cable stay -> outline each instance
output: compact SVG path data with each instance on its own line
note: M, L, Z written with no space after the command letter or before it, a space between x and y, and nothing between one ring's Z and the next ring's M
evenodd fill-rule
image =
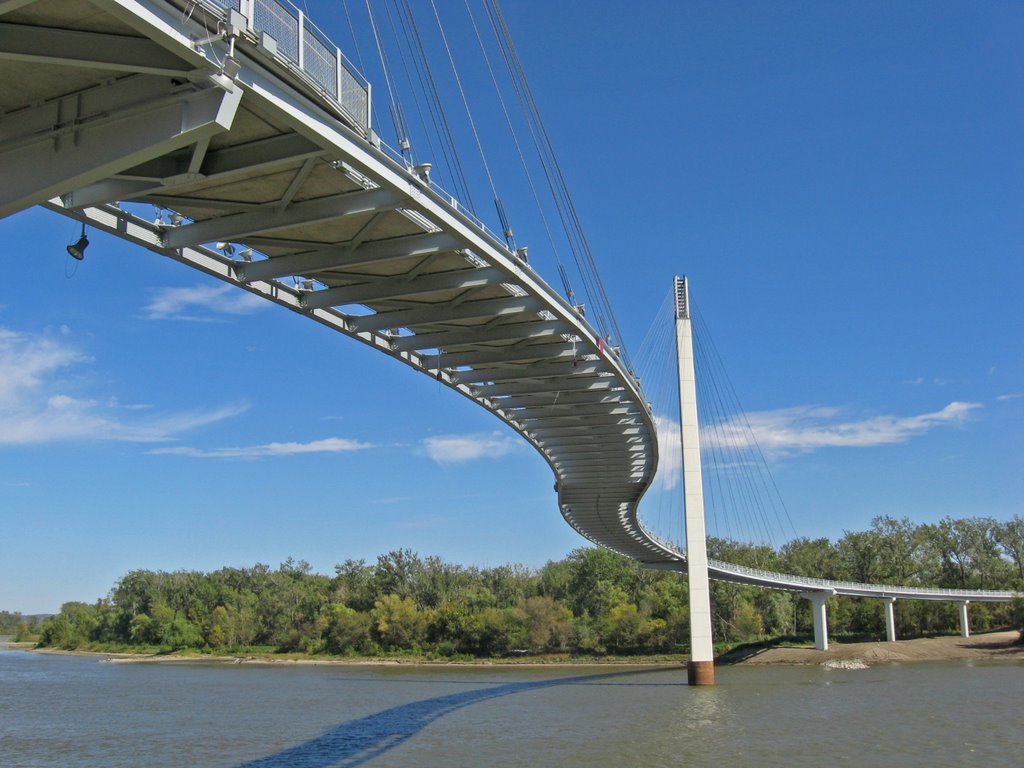
M358 43L358 40L347 0L342 0L345 15L352 42L360 72L364 73L367 71L361 54L361 49Z
M489 56L469 0L463 0L483 59L513 142L538 213L554 256L566 297L573 303L574 295L549 223L539 196L535 182L526 159L504 97ZM504 223L502 228L511 233L511 231ZM499 216L503 216L503 212L499 211Z
M705 321L691 301L690 314L693 324L705 506L709 532L720 539L750 546L756 563L766 552L762 544L776 550L778 538L796 538L796 530L750 422L742 408ZM638 372L654 413L658 431L660 462L658 474L641 507L642 519L652 532L682 548L685 537L682 527L681 458L678 417L678 379L675 363L672 296L670 292L645 336L638 353Z
M487 145L494 139L486 135L473 109L478 107L457 64L454 42L436 0L429 2L436 31L428 43L409 0L377 0L365 0L367 16L389 102L388 109L401 156L407 168L415 168L425 150L439 166L453 191L452 202L477 215L476 207L456 143L454 126L444 108L436 61L432 63L428 50L446 58L451 80L443 79L458 92L489 189L505 247L524 261L527 249L518 247L509 209L498 189L496 170L488 158ZM627 371L635 372L630 358L575 205L498 0L480 0L494 39L486 42L472 0L462 0L479 50L548 241L564 295L596 329L598 345L617 354ZM532 144L535 161L528 162L505 92L510 84ZM545 204L533 172L539 166L551 200ZM572 277L562 257L565 245L572 254L576 269ZM355 24L346 0L345 17L356 44ZM556 216L563 232L556 238L552 223ZM500 83L498 70L503 64L505 71ZM414 147L414 134L421 147L418 153ZM356 54L362 63L361 53L356 45ZM418 124L415 131L409 119ZM494 60L496 49L500 64Z
M510 249L514 250L514 239L502 206L475 120L446 34L435 1L431 0L431 6L451 69L456 84L466 112L467 117L492 194L502 228L504 238Z
M400 150L407 163L410 164L409 155L411 151L411 144L400 107L392 83L393 79L386 51L375 18L370 0L366 0L366 7L389 97L389 108Z
M404 113L400 113L402 117L403 134L406 138L401 140L399 145L408 167L414 167L415 161L411 147L411 134L407 123L404 118ZM412 84L412 78L404 46L397 45L399 56L407 81ZM385 9L390 30L394 39L398 42L399 36L390 4L385 3ZM413 100L422 125L424 123L420 101L415 88L410 88ZM434 150L429 132L424 131L432 158L437 154Z
M507 69L533 140L536 151L575 260L589 300L593 307L597 327L607 340L615 339L626 367L633 371L632 362L623 344L623 336L612 311L608 297L598 273L591 249L584 233L569 190L523 68L498 0L483 0Z
M419 85L419 89L424 96L433 129L433 135L437 137L443 160L454 192L465 208L474 212L476 208L459 155L454 137L430 62L422 36L409 0L393 0L396 5L400 22ZM421 117L421 125L425 133L430 134L430 128ZM415 93L417 89L416 84L410 82L410 88Z

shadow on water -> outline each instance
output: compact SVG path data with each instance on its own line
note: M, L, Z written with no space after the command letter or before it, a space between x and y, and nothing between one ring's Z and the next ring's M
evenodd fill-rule
M663 683L612 682L612 678L624 678L666 671L665 667L575 676L538 681L503 684L421 700L390 708L359 719L346 722L330 729L318 737L275 754L241 764L238 768L325 768L337 766L359 766L398 746L437 720L459 709L484 701L529 691L567 685L668 685Z

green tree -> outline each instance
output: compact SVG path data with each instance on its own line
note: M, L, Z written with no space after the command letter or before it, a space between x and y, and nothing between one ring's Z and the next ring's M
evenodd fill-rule
M333 604L328 607L326 615L327 621L324 633L325 650L333 654L344 654L368 650L371 642L370 633L372 621L368 614L359 612L347 606L339 604Z
M417 648L425 635L427 619L417 608L412 599L408 597L401 597L395 594L388 594L376 601L371 615L373 622L373 632L377 640L386 648L393 650L413 650Z
M640 612L635 604L627 603L615 606L609 610L603 622L603 638L605 646L614 653L628 654L661 650L666 642L666 622L661 619L653 619Z
M372 577L372 589L376 599L389 595L396 595L402 598L414 598L415 584L423 568L423 563L419 556L409 549L401 549L392 551L384 555L379 556Z
M525 624L527 641L530 650L540 652L550 648L565 649L572 635L572 612L567 606L559 605L552 597L542 596L535 596L526 599L519 608Z
M810 539L804 537L795 539L783 545L781 551L782 567L785 572L797 575L821 578L836 578L835 570L837 559L837 554L834 547L827 538Z
M1011 560L1016 567L1017 575L1020 584L1024 588L1024 519L1019 515L1015 515L1011 519L1003 523L996 524L993 528L994 539Z

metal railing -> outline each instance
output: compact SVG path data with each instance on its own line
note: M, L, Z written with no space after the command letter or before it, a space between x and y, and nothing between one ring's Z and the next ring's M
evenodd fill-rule
M1011 600L1016 594L1011 591L989 590L974 590L863 583L826 579L778 572L730 563L709 558L708 565L718 571L753 578L776 585L781 588L806 587L809 591L833 589L868 593L882 597L889 593L897 593L905 595L938 596L966 599L982 597L986 599ZM665 549L681 558L680 562L684 562L685 552L681 546L653 534L645 528L645 534Z
M275 40L277 57L283 58L316 86L320 91L338 104L369 134L371 109L371 90L368 82L319 28L308 19L304 12L286 0L176 0L185 4L204 6L223 15L230 10L238 11L247 18L250 32L257 36L264 34ZM469 208L431 179L427 184L461 215L486 234L494 244L509 255L516 256L502 239L493 231ZM375 146L412 172L410 162L403 154L376 137Z
M338 106L346 117L369 136L371 125L371 104L370 85L334 43L294 5L286 0L186 0L185 5L193 7L203 6L223 17L231 10L237 11L247 18L248 30L267 49L273 50L264 36L271 38L276 49L276 58L281 59L306 81Z
M879 584L871 584L834 580L780 573L709 559L709 565L720 570L753 577L768 581L782 582L815 588L830 588L882 594L892 592L926 595L944 595L967 598L973 596L983 595L995 598L1012 598L1015 593L1007 591L952 589Z

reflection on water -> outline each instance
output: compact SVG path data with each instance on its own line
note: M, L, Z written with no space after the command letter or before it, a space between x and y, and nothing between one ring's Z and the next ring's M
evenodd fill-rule
M1018 662L896 665L859 670L828 670L818 667L720 668L716 688L687 688L685 668L586 670L567 668L517 668L313 667L204 664L146 665L101 663L97 658L48 656L0 650L0 764L5 768L112 766L208 766L212 768L323 768L338 766L554 766L600 768L607 766L816 766L826 762L860 766L951 765L1020 766L1024 747L1020 712L1024 711L1024 666Z

